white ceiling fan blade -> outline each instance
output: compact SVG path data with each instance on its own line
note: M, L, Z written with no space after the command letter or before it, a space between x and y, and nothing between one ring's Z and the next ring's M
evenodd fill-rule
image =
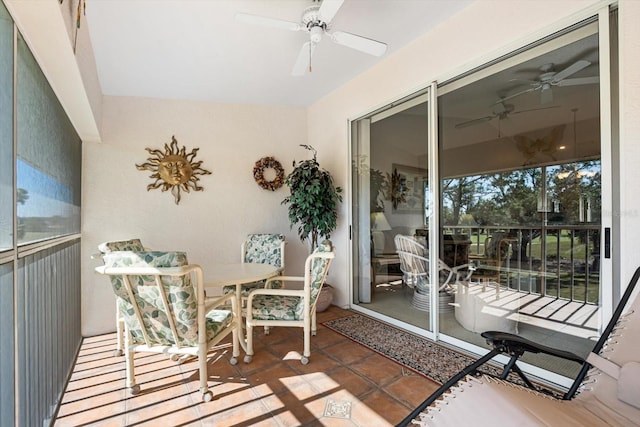
M456 125L455 126L456 129L466 128L467 127L472 126L486 122L487 122L491 120L496 116L486 116L481 118L475 119L460 123Z
M328 24L332 21L336 14L343 4L344 0L323 0L318 11L321 20Z
M505 97L503 98L499 101L495 103L494 104L494 105L506 101L524 94L527 93L531 92L539 88L539 86L536 86L516 93Z
M598 75L593 77L588 77L568 79L564 79L559 82L558 82L557 86L567 86L578 85L591 84L595 84L599 83L599 79Z
M515 111L509 114L517 115L515 114L517 114L536 111L542 110L559 108L561 106L557 105L553 105L555 106L551 106L545 107L535 108L523 110Z
M584 60L579 60L570 66L559 72L554 75L551 81L552 84L555 84L575 73L589 66L591 62Z
M317 44L310 41L304 43L300 50L292 71L292 75L296 76L300 76L305 75L310 66L311 56L312 58L316 45Z
M240 22L265 26L287 30L294 31L298 31L304 28L298 23L276 19L267 17L248 14L243 13L239 13L235 15L235 19Z
M360 36L345 32L337 31L330 34L330 38L336 43L342 45L358 50L362 52L376 56L382 56L385 52L388 46L384 43Z

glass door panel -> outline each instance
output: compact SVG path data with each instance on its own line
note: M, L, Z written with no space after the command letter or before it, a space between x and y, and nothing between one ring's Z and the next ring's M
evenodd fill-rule
M470 280L464 280L464 274L441 294L452 301L438 312L440 334L481 346L487 346L479 333L488 330L514 332L544 344L586 355L599 333L600 290L601 189L600 93L599 44L596 21L555 38L441 88L439 99L439 164L441 193L440 244L443 261L451 267L471 265L473 270ZM538 357L530 357L531 363L564 376L574 376L573 367L553 365Z
M353 198L352 205L354 221L353 230L357 242L354 246L354 290L353 301L358 307L379 316L423 330L432 330L429 317L430 303L427 278L428 267L426 245L427 230L429 225L425 207L429 198L427 149L429 136L428 104L425 92L391 108L376 112L352 123L353 167ZM419 276L414 275L417 270L407 271L397 251L396 242L408 238L420 252L416 254L414 267L421 270Z

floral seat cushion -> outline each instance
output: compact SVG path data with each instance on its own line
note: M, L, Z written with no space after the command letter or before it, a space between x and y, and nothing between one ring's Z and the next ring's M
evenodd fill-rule
M144 325L140 324L135 314L135 310L124 282L123 276L110 276L113 289L118 298L118 307L123 316L133 343L144 344L143 327L153 345L173 345L196 346L198 341L197 322L197 308L196 291L188 276L173 277L162 276L161 281L166 294L170 313L175 318L178 344L175 342L170 326L168 314L165 309L161 293L156 285L154 276L129 276L135 300L140 310ZM143 251L139 252L125 251L108 252L104 256L105 265L109 267L177 267L187 265L186 253L180 252ZM212 310L206 316L207 338L211 339L222 329L232 321L232 312L227 310Z
M284 235L280 234L249 234L244 246L244 255L243 262L248 263L270 264L279 268L283 267L281 250L284 239ZM255 289L264 287L265 281L259 281L242 285L241 295L246 298L250 292ZM235 286L223 286L223 293L226 294L235 292ZM271 288L282 288L282 283L277 281L271 281Z
M300 297L292 296L270 295L256 295L253 300L252 307L253 318L261 320L301 320L303 312L298 311L299 302L303 299Z
M269 295L255 295L252 304L252 315L254 319L263 320L302 320L304 317L304 298L295 296ZM324 279L325 268L329 260L322 258L317 258L312 261L311 272L310 306L313 307L321 290ZM332 248L330 243L325 241L316 248L315 253L322 252L331 252Z

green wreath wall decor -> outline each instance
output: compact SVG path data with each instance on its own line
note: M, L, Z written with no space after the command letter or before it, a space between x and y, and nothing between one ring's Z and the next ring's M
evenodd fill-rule
M274 191L279 188L284 184L284 170L281 164L273 157L263 157L255 163L253 170L253 175L255 180L261 188L271 191ZM273 169L276 175L274 179L270 181L267 181L264 176L264 172L268 169Z

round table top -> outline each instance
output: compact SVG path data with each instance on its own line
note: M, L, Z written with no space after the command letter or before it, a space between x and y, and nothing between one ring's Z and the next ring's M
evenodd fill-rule
M234 263L230 264L223 264L217 265L212 269L207 270L206 282L205 287L215 287L248 283L266 279L278 275L278 268L268 264L246 263Z

